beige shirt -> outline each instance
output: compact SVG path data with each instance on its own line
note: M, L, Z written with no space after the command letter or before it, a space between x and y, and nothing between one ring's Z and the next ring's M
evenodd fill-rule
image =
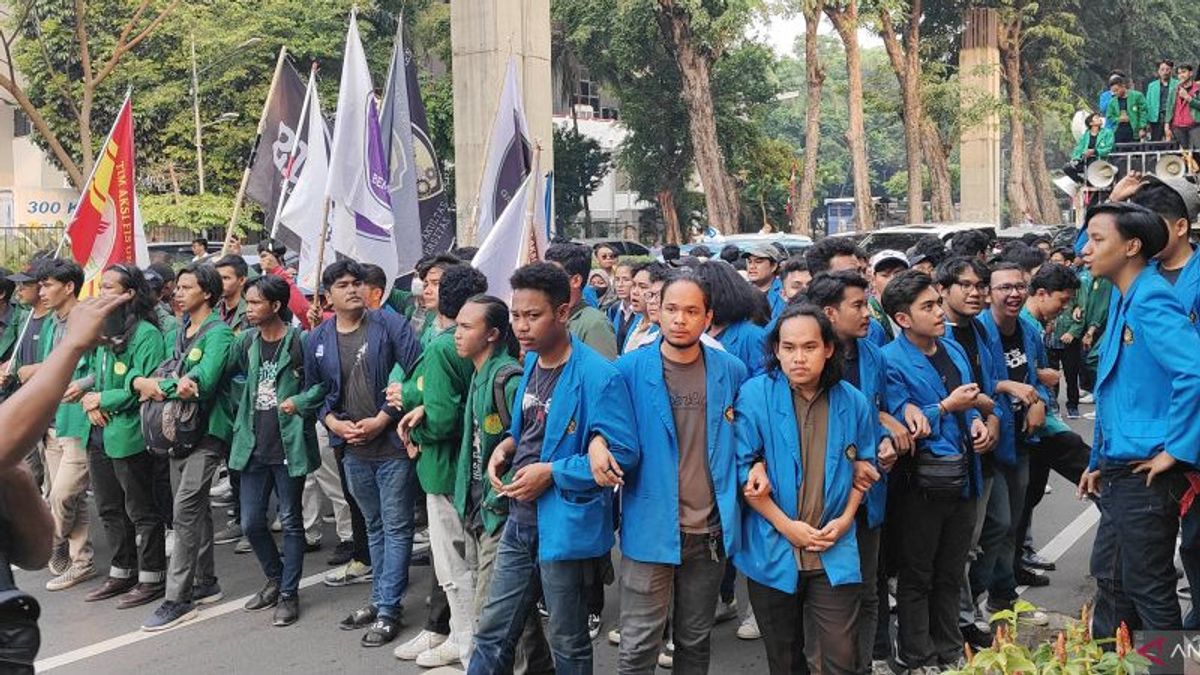
M829 407L827 392L821 391L810 402L793 389L792 397L800 443L798 450L802 473L802 479L798 496L798 519L815 528L820 528L824 510L825 470ZM823 570L823 566L818 554L796 548L795 553L799 569L803 571Z

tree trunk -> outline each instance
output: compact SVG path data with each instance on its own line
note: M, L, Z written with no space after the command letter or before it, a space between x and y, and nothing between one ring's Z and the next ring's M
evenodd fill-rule
M1033 118L1033 141L1031 151L1032 155L1030 163L1032 181L1041 213L1043 224L1059 224L1062 220L1062 210L1053 187L1052 178L1046 160L1046 145L1044 112L1034 79L1028 72L1024 80L1024 86Z
M660 29L673 52L681 75L683 99L688 109L690 135L692 140L697 171L704 189L707 213L710 224L722 233L735 233L739 231L740 206L737 188L727 170L724 156L718 141L711 87L710 70L713 57L703 52L701 47L694 43L689 16L686 9L676 7L675 0L659 0L658 20Z
M858 0L847 0L845 7L825 6L825 13L831 20L845 47L848 82L848 102L849 122L846 137L851 154L858 231L867 231L874 228L874 207L872 198L865 143L865 128L863 110L863 83L861 69L861 55L857 37L858 21Z
M669 189L665 189L657 193L657 197L663 217L665 225L665 244L681 244L681 232L678 214L675 203L675 194Z
M94 154L92 144L91 115L94 102L94 88L85 83L79 111L79 119L80 146L82 165L82 171L85 176L90 176L94 163Z
M804 13L805 19L806 112L806 121L804 161L797 201L793 206L792 231L798 234L811 236L811 219L813 208L819 155L821 96L825 75L820 63L818 48L818 29L822 8L819 0L807 6Z
M921 0L911 0L910 15L902 48L888 9L884 6L879 9L880 34L883 39L886 51L900 86L902 97L901 117L903 122L905 135L907 178L907 219L909 223L923 223L923 176L924 172L921 123L923 111L920 89L919 43L919 26L922 10ZM939 149L930 149L935 152Z
M927 115L923 115L921 123L924 150L930 178L930 191L931 217L934 222L952 222L956 220L953 205L952 180L947 157L947 151L937 128Z
M1010 167L1007 184L1010 223L1020 223L1039 220L1037 204L1030 201L1026 189L1031 181L1026 181L1028 162L1026 153L1020 78L1020 45L1021 21L1017 17L1001 27L1000 46L1003 71L1007 86L1010 115Z

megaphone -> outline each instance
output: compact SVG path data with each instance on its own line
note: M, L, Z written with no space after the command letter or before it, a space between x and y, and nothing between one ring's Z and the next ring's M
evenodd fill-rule
M1118 168L1114 165L1103 160L1097 160L1090 164L1086 170L1085 177L1088 183L1096 188L1104 189L1112 185L1118 172Z
M1187 166L1183 157L1178 154L1171 153L1162 155L1158 159L1155 168L1155 175L1159 178L1176 178L1184 176L1187 172Z
M1086 122L1091 113L1087 110L1078 110L1074 115L1070 124L1070 128L1074 139L1077 141L1083 134L1087 132L1087 126Z

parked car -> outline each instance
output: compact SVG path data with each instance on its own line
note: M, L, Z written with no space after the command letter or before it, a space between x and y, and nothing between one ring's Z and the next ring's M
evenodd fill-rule
M948 244L954 234L968 230L980 230L985 232L991 239L995 239L997 234L996 228L993 224L975 223L930 223L926 224L914 224L883 228L871 232L859 244L870 254L883 250L892 250L905 251L926 235L935 235Z
M735 245L744 252L758 244L764 243L771 243L783 247L791 256L801 253L813 244L812 238L806 236L786 233L776 234L740 234L728 235L706 238L695 244L689 244L681 246L681 252L685 255L697 245L704 245L716 256L726 245Z
M1050 236L1053 247L1072 246L1078 231L1076 227L1069 225L1022 225L997 230L997 237L1000 243L1021 239L1030 234Z

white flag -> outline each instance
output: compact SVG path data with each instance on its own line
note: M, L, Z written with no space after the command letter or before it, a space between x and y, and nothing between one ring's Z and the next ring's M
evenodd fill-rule
M299 275L296 281L298 286L309 289L319 289L319 281L316 277L317 259L322 228L321 217L324 213L324 199L329 170L327 127L322 114L314 76L310 74L308 85L309 106L306 120L301 120L301 131L305 132L303 160L297 152L297 164L292 167L292 174L299 173L294 186L283 205L277 221L278 227L288 229L300 243ZM332 228L327 228L323 268L336 260L335 248L330 241Z
M475 241L480 242L486 240L492 228L511 200L515 199L516 192L530 171L531 161L531 149L530 136L523 105L521 90L518 85L516 60L510 57L497 111L490 135L487 158L482 175L477 207Z
M393 221L389 192L388 159L381 139L378 108L357 26L356 12L352 10L346 41L330 160L326 194L331 200L331 241L338 252L361 262L379 265L387 275L389 286L398 274L397 256L393 236Z
M512 292L509 279L517 268L542 259L548 244L543 223L539 225L536 216L531 220L528 215L529 199L540 199L539 178L528 175L495 223L488 237L481 245L471 264L485 274L488 280L488 293L510 303Z

